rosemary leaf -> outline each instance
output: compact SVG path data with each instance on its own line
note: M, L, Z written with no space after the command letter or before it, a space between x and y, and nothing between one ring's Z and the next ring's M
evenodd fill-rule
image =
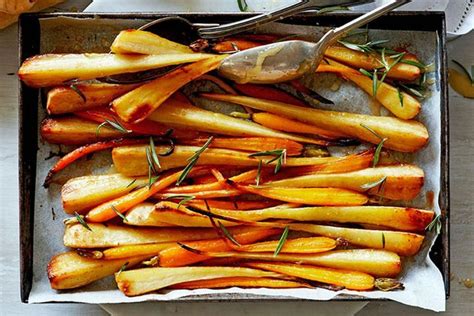
M121 267L117 273L117 276L126 269L129 263L128 261L124 263Z
M260 183L261 173L262 164L262 160L259 160L258 166L256 180L255 178L256 186L258 187Z
M381 140L383 139L385 139L381 136L371 128L366 125L362 123L359 125L366 129L375 136Z
M238 6L240 11L243 12L247 11L248 9L248 5L246 1L247 0L237 0Z
M127 188L131 187L137 180L138 179L134 179L125 187Z
M237 241L232 235L220 221L218 221L218 223L219 227L224 234L226 238L230 240L233 243L238 246L241 246Z
M200 149L195 152L189 159L188 157L188 163L186 167L183 170L176 183L176 186L179 186L185 179L191 170L197 162L200 156L209 146L213 139L213 136L211 136Z
M426 226L425 231L431 231L435 230L436 234L438 234L441 232L442 226L441 219L441 215L439 214L437 215L436 215L432 221Z
M113 128L125 134L133 132L132 131L125 128L121 123L117 121L113 121L106 119L100 124L99 124L96 130L96 137L98 137L100 132L100 130L103 126L108 125Z
M422 88L421 86L417 86L416 89L414 86L410 86L400 83L398 84L408 92L415 96L423 99L424 97L425 99L425 95L420 91Z
M113 205L111 205L111 209L125 222L128 222L128 220L122 213L117 210L117 208Z
M384 142L388 140L388 138L383 138L379 143L376 148L373 160L373 167L376 167L379 161L380 157L380 155Z
M424 72L426 67L427 66L422 63L417 61L411 60L403 59L399 62L402 63L415 66L419 68L420 68L420 70Z
M382 178L374 182L364 184L359 187L364 190L368 190L378 186L382 184L382 183L386 181L387 177L388 176L383 176Z
M147 147L146 150L146 157L149 169L153 174L157 174L157 169L156 171L155 164L153 162L151 151L150 147Z
M374 98L376 96L379 84L378 83L377 69L374 69L372 76L372 90Z
M359 71L366 76L372 79L372 74L366 70L362 68L360 68Z
M161 169L161 165L159 161L158 156L156 152L156 150L153 139L154 138L150 137L150 143L149 148L150 146L151 157L153 161L153 162L157 167Z
M404 107L403 95L402 94L399 88L397 88L398 97L400 102L400 106L403 107Z
M382 248L385 248L385 236L383 232L382 233Z
M92 231L92 230L89 226L84 220L83 216L78 214L75 210L74 214L78 222L85 228L90 231Z
M280 252L283 247L285 242L286 242L289 232L289 226L286 226L279 240L279 242L274 252L273 256L276 257Z
M87 102L87 99L83 92L74 84L71 84L70 87L73 91L77 93L83 101L83 102Z

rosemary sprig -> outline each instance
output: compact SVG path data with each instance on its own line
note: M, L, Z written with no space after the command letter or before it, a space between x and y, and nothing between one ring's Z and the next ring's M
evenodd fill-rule
M376 167L379 161L382 148L383 148L383 144L389 139L387 138L383 138L378 144L374 154L373 163L373 167Z
M155 176L152 176L152 171L149 167L148 178L148 187L150 190L151 186L161 177L159 175Z
M177 209L178 209L184 204L196 198L195 197L194 195L172 195L167 197L166 196L166 200L173 199L181 199L178 205Z
M111 209L125 222L128 222L128 220L122 213L117 210L117 208L113 205L111 205Z
M372 90L374 98L376 96L379 85L378 82L378 77L377 75L378 69L374 69L373 71L372 78Z
M137 180L138 179L134 179L125 187L127 188L131 187Z
M209 146L213 139L213 136L211 136L200 149L195 152L189 159L188 157L188 163L184 169L183 170L176 183L176 186L179 186L185 179L191 170L197 162L200 156Z
M375 136L381 140L384 138L385 137L383 137L379 134L376 132L371 128L363 123L362 123L359 125L366 129Z
M383 176L382 178L376 181L369 183L364 184L359 187L364 190L368 190L378 186L385 182L387 178L387 176Z
M273 256L276 257L280 252L283 247L285 242L286 242L289 232L289 226L286 226L279 240L279 242L274 252Z
M274 171L275 174L278 173L282 166L282 165L286 163L286 157L287 153L286 149L276 149L278 150L264 151L254 153L247 155L250 157L273 156L275 157L265 162L267 164L269 164L276 161L276 163Z
M87 102L87 99L83 92L74 84L71 84L70 87L73 91L77 93L83 101L83 102Z
M390 56L390 57L395 60L390 64L388 62L386 58L386 48L382 48L381 53L381 63L385 69L380 79L377 84L377 69L374 69L373 82L373 95L376 96L377 91L379 87L384 81L388 73L395 65L399 63L404 56L405 52L400 53Z
M380 45L389 42L389 40L378 40L366 42L365 44L358 44L349 42L342 40L337 41L344 46L350 49L363 52L366 53L370 53L375 51L378 49L380 49Z
M426 226L425 231L433 231L433 229L435 230L436 234L439 234L441 232L442 226L441 219L441 215L439 214L437 215L436 215L432 221Z
M238 246L241 246L238 242L227 229L219 220L218 223L219 227L227 239L228 239L233 243Z
M159 161L154 142L152 137L150 137L149 142L150 142L149 146L151 154L151 157L153 162L157 167L161 169L161 165Z
M113 121L106 119L103 122L97 126L96 133L96 137L98 137L100 133L101 128L107 125L125 134L131 133L132 131L125 128L121 123L116 120Z
M260 183L261 176L262 160L259 160L257 172L256 179L255 178L256 186L258 187Z
M246 1L247 0L237 0L238 6L240 11L243 12L247 11L248 9L248 5Z
M90 231L92 231L92 230L89 226L84 220L84 218L81 214L80 216L75 210L74 214L78 222L85 228Z
M333 6L329 7L323 8L317 11L317 15L320 15L332 12L339 11L346 11L350 10L348 7L344 6Z
M470 79L472 85L473 83L474 85L474 65L471 65L471 73L459 62L453 59L452 58L452 62L461 68L464 74Z
M125 270L127 267L129 263L128 261L124 263L121 267L117 273L117 276L120 275L121 272L125 271Z

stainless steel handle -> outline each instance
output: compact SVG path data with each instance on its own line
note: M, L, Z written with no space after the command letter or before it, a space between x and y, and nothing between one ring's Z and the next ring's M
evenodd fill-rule
M393 10L407 3L411 2L411 0L395 0L369 12L345 24L330 31L323 36L319 43L324 49L332 43L337 40L343 36L348 32L360 27Z

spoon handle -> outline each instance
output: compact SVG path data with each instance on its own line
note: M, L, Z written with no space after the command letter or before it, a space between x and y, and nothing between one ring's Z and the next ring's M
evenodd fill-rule
M323 37L319 42L319 45L324 49L335 41L343 37L346 33L355 29L363 26L368 23L385 14L407 3L411 2L411 0L394 0L378 8L366 13L363 15L349 22L326 33Z

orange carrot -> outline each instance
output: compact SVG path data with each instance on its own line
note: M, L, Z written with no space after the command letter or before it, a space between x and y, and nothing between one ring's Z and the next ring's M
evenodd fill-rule
M182 248L182 247L178 245L164 250L159 253L160 260L159 265L165 267L170 267L183 266L209 259L209 257L191 252ZM280 233L281 229L272 229L253 230L239 234L234 234L234 237L239 244L249 244L276 234ZM205 240L183 243L187 246L202 251L211 251L218 252L231 250L231 249L225 240L219 239L214 239L212 240Z
M247 137L245 138L214 138L209 147L214 148L222 148L253 152L264 151L269 151L279 149L286 149L288 156L296 156L301 154L303 147L300 143L287 139L260 137ZM197 138L190 140L186 140L179 142L185 145L202 146L207 140L207 138ZM253 114L254 116L258 114Z
M216 279L204 280L193 281L177 284L170 287L176 289L189 289L212 288L242 287L249 288L261 287L272 288L296 288L311 287L304 283L280 279L266 278L237 277L230 277L228 278L220 278Z
M95 143L82 146L78 148L67 154L58 160L55 164L49 171L46 177L44 182L44 186L47 187L50 183L54 175L68 166L77 160L92 153L116 147L123 146L139 144L148 142L147 140L141 139L117 139L109 141L103 141Z
M206 208L206 205L212 208L222 209L229 210L246 210L259 209L266 208L278 205L281 203L279 201L265 200L237 200L237 199L233 201L221 200L192 200L188 202L189 205L200 208Z
M274 88L266 85L250 84L235 84L233 87L241 93L248 96L275 101L302 106L308 105L303 101L279 89Z
M164 177L163 177L151 185L142 188L123 196L104 203L94 208L87 214L86 219L91 222L104 222L118 216L117 212L122 214L134 206L144 201L177 181L182 172L183 171L179 171ZM201 172L206 169L196 167L190 171L190 174L195 174Z
M136 134L147 135L162 136L171 130L170 128L156 122L149 120L145 120L139 123L140 124L127 123L123 121L108 108L97 108L97 109L75 112L74 114L79 117L99 123L103 123L107 120L120 123L124 128L131 131ZM179 139L187 138L192 139L199 136L203 136L203 133L199 133L195 131L190 130L172 129L171 137Z
M252 120L255 122L272 129L288 132L292 132L304 134L311 134L316 135L327 138L333 139L342 137L346 137L342 133L338 132L329 131L318 127L301 122L289 119L275 114L264 112L256 113L251 115Z

